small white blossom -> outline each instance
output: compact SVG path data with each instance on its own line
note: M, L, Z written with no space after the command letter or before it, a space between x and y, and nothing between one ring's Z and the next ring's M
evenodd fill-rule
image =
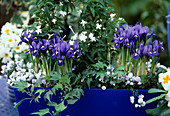
M55 24L57 20L56 19L52 19L52 22Z
M102 88L101 86L102 90L106 90L106 86L102 86Z
M96 29L101 29L102 25L98 23L96 25Z
M86 26L84 25L87 24L87 22L83 20L82 20L80 24L82 25L82 27Z
M135 108L139 107L139 105L137 104L135 104Z
M130 96L130 101L133 105L135 99L134 96Z
M59 11L60 14L64 17L67 13L64 11Z
M40 30L41 26L37 26L37 31L36 29L37 34L43 33L42 32L41 28Z

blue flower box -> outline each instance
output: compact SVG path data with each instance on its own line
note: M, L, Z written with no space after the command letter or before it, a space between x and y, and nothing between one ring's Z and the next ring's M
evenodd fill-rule
M130 103L130 97L132 94L130 90L122 89L108 89L104 90L98 89L85 89L84 92L85 95L78 101L73 105L69 105L67 109L62 112L61 112L60 116L68 116L66 115L73 116L124 116L128 115L133 116L148 116L145 111L146 109L150 109L156 107L156 102L149 104L144 107L139 108L135 108L135 106L134 104L137 103L137 99L139 98L136 98L135 103L133 104ZM43 99L42 100L41 98L40 103L29 103L29 100L22 103L18 108L18 109L20 116L29 116L29 114L33 112L37 112L40 109L48 107L45 103ZM150 94L149 95L148 90L143 90L139 89L139 94L143 94L145 96L144 99L146 101L158 95L156 94ZM25 93L22 93L15 90L16 100L17 102L25 97L26 97ZM57 99L58 98L54 99L57 100ZM49 116L51 115L46 115Z

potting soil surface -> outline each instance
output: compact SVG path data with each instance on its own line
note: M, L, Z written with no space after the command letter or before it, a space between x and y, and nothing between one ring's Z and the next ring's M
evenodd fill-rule
M1 78L0 79L0 116L19 116L18 112L16 108L14 110L14 106L15 102L11 101L9 98L8 91L8 87L5 79Z

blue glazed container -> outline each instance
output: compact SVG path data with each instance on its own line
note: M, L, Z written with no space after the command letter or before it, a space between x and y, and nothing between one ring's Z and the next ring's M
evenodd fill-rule
M130 90L122 89L108 89L104 90L98 89L85 89L84 92L85 95L78 101L74 104L73 105L69 105L67 109L62 112L59 116L129 116L127 115L134 116L148 116L145 112L146 109L150 109L156 107L156 102L154 103L149 104L144 107L139 108L135 108L135 105L130 103L130 97L132 94ZM41 100L40 98L40 103L31 103L30 105L29 101L26 101L21 104L18 108L18 109L20 116L29 116L29 114L33 112L37 112L40 109L48 107L42 98ZM146 101L158 95L156 94L150 94L149 95L148 90L140 90L139 88L139 94L143 94L145 96L144 99ZM24 97L28 97L28 95L24 93L19 92L15 90L16 100L17 102L24 98ZM56 95L55 98L56 96L55 100L59 101ZM137 98L135 102L137 103ZM45 116L49 116L51 115L47 115Z
M98 89L85 89L85 95L77 102L73 105L68 106L68 108L64 111L60 114L63 114L60 116L68 116L66 115L73 116L148 116L145 112L146 109L148 109L156 107L156 102L151 104L146 105L145 107L139 108L135 108L135 105L130 103L130 97L132 94L130 90L122 89L108 89L104 90ZM140 90L139 88L139 94L143 94L145 96L144 99L144 100L148 100L158 95L156 94L150 94L149 95L148 90ZM137 103L137 99L135 102Z
M31 113L36 112L37 112L42 109L49 108L50 108L50 112L55 110L54 107L51 107L47 105L47 101L44 101L44 99L42 96L39 100L39 104L38 102L34 102L34 99L30 104L31 99L27 100L25 100L17 107L19 115L20 116L40 116L38 115L31 115ZM17 103L21 100L25 98L33 98L31 97L25 93L24 93L17 91L18 90L14 88L15 97L16 99L16 103ZM56 97L59 96L59 92L57 92L57 96L53 96L52 101L59 103L60 102L58 98ZM36 89L34 90L43 89L41 88L34 88ZM43 116L52 116L49 114L45 115ZM51 89L49 88L43 88L44 89Z

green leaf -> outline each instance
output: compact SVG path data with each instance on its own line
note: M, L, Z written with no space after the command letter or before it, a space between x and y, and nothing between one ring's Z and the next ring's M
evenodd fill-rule
M49 110L49 108L44 109L38 111L40 112L38 112L30 113L33 114L39 114L37 115L42 116L46 114L50 113Z
M103 69L105 67L107 67L107 65L102 62L98 61L98 63L92 65L93 67Z
M13 107L17 108L23 101L30 99L31 98L25 98L21 100Z
M58 104L54 102L50 102L46 105L50 106L54 106L56 111L59 112L60 112L66 109L68 107L64 105L64 101L63 101L59 104Z
M100 77L100 78L103 83L104 78L106 74L106 72L102 70L102 71L97 72L96 74L96 78Z
M94 18L95 16L95 12L94 8L90 7L90 10L93 16Z
M87 81L88 88L90 88L90 85L92 81L92 78L88 78Z
M162 94L162 95L155 97L147 101L146 104L148 104L160 99L161 99L167 94Z
M152 88L147 92L150 93L166 93L168 92L160 89Z
M121 70L125 70L125 66L123 65L119 65L118 68L115 69L120 71Z
M25 92L27 90L25 90L27 87L27 82L25 81L15 81L13 86L11 87L16 88L17 88L18 92L19 91Z
M23 25L23 23L20 16L18 16L20 15L15 12L11 20L12 23L17 24Z
M55 84L55 88L58 90L59 89L63 89L63 85L59 83L56 85Z

